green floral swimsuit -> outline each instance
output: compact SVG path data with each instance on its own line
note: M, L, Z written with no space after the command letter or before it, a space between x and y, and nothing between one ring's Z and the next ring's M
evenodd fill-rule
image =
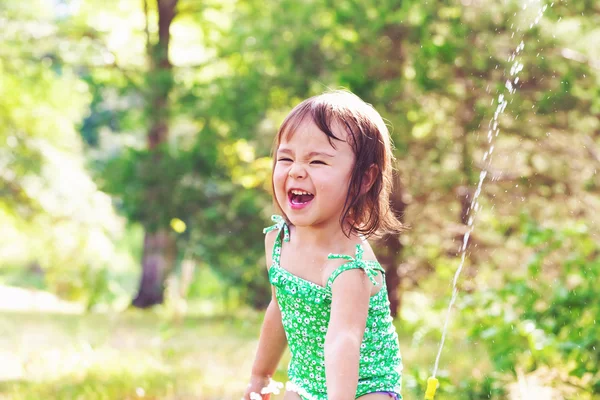
M283 325L291 353L291 359L288 369L288 378L296 391L305 400L327 400L324 352L325 337L330 317L332 294L331 287L335 279L342 273L348 270L358 268L363 269L374 284L377 271L385 272L378 262L362 260L363 248L358 244L355 257L344 255L329 254L329 259L339 258L349 260L333 272L324 287L296 276L281 267L280 262L282 245L281 234L283 230L284 241L289 241L289 231L284 219L280 216L272 216L273 221L277 223L263 231L266 233L273 230L280 230L274 245L269 276L270 282L276 289L276 296L281 312ZM378 392L391 392L400 394L402 364L399 350L398 339L390 312L386 286L384 285L379 292L371 297L364 335L360 350L359 377L356 398L369 393Z

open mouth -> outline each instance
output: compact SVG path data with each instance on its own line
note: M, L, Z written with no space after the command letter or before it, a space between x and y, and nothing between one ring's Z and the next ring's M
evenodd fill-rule
M302 208L308 205L314 198L314 194L303 190L295 189L291 189L288 193L288 199L292 208Z

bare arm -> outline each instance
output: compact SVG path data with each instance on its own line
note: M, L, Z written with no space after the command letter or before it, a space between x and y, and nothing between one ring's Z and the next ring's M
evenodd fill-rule
M363 338L367 318L372 285L365 273L359 269L343 272L334 282L332 286L332 296L331 317L325 341L325 362L326 380L329 400L354 400L357 388L359 375L360 346Z
M287 341L282 323L280 310L275 295L275 290L272 286L272 298L266 311L260 335L257 351L252 369L251 380L243 399L248 399L251 392L260 393L261 389L267 385L271 377L274 373L287 345ZM271 232L265 236L265 248L267 264L267 268L271 267L272 260L271 258L273 245L277 232ZM266 400L270 397L267 395L262 398Z
M283 353L287 345L287 341L282 324L280 309L274 297L268 306L263 323L259 341L258 348L252 370L252 376L264 376L268 377L272 376L275 371Z

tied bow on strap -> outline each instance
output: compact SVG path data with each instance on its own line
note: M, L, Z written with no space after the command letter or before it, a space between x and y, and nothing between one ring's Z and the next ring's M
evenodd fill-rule
M362 258L364 251L361 245L357 245L356 248L355 258L348 255L340 254L329 254L327 259L344 259L349 261L353 263L358 266L365 271L368 277L373 284L373 285L377 286L378 284L376 280L377 272L374 268L365 262Z
M289 231L288 227L284 218L278 215L272 215L271 220L276 223L275 224L271 226L264 229L263 232L265 234L271 231L275 230L279 230L279 231L283 230L284 234L284 240L285 242L289 242L290 238Z

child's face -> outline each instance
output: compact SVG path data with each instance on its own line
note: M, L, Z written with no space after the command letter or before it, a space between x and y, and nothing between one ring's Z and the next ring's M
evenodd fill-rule
M273 176L275 194L277 202L292 224L299 226L315 226L333 223L338 224L344 205L355 157L352 148L346 140L348 135L346 131L337 126L332 129L335 135L344 141L333 140L335 148L330 144L327 136L308 118L301 123L293 134L282 137L281 141L275 155L276 161Z

